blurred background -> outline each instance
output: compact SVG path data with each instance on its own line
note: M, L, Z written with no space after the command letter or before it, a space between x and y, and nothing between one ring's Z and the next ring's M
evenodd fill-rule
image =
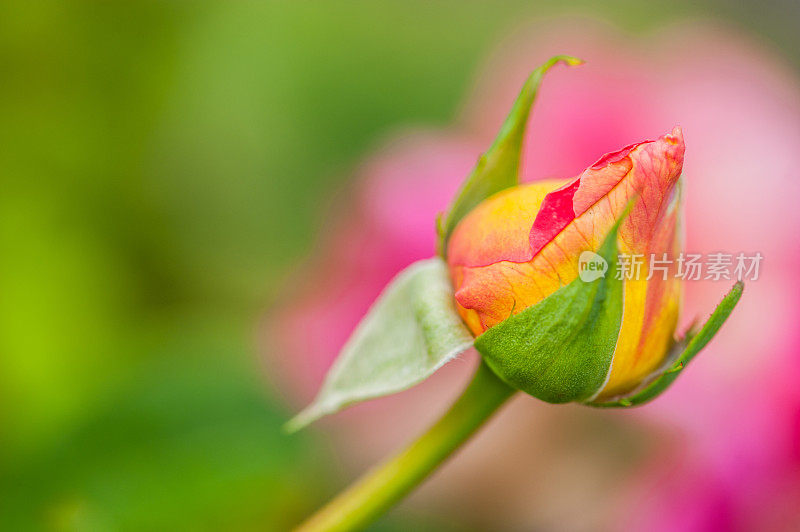
M419 388L339 414L297 435L283 435L281 425L310 399L342 342L382 285L405 264L433 253L433 219L491 139L526 73L555 52L579 55L589 61L582 72L553 71L534 109L525 168L525 179L573 176L601 154L683 125L687 144L687 245L696 251L763 252L763 277L746 289L741 311L664 400L631 413L601 413L578 407L551 407L520 397L420 491L374 527L382 530L800 530L800 399L798 395L798 272L797 151L800 146L800 4L793 1L741 2L707 1L503 2L401 0L373 2L1 2L0 11L0 530L285 530L298 522L369 465L420 431L456 395L475 363L468 355ZM728 286L722 282L687 287L686 320L708 314Z

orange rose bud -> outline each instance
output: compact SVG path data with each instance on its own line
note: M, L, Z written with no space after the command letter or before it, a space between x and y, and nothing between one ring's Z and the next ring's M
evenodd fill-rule
M447 247L447 261L455 291L457 310L475 336L541 301L579 277L579 258L583 252L596 252L617 221L624 216L618 234L618 266L626 264L625 271L608 271L605 275L623 275L622 317L611 366L605 384L594 398L599 400L630 392L663 364L672 345L679 312L681 291L680 282L671 271L650 270L652 256L669 269L680 250L679 212L680 204L679 181L684 157L684 143L681 129L676 127L672 132L653 141L640 142L604 156L574 179L567 182L552 180L516 186L497 193L482 202L460 221L453 232Z

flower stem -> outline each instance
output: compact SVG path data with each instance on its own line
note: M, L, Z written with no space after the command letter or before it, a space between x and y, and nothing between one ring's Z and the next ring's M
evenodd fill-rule
M392 458L374 468L298 527L297 531L308 532L357 530L366 526L398 502L422 481L481 426L515 391L499 379L482 361L471 382L450 409L426 432L408 447Z

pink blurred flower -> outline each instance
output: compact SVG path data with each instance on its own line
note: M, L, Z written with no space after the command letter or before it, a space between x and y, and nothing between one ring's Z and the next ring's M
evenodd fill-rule
M794 154L800 144L800 87L788 68L771 51L736 32L700 24L679 25L644 38L629 38L598 22L578 18L545 21L517 33L490 58L464 110L459 131L405 133L392 140L361 166L348 213L326 230L322 246L309 271L322 274L275 313L271 335L280 342L268 364L296 406L309 400L345 339L384 284L405 265L434 253L433 218L447 203L497 129L527 72L552 54L569 53L588 61L577 69L554 69L545 81L533 111L523 162L524 180L573 176L603 153L642 138L652 138L679 122L685 135L686 248L695 253L760 251L765 256L760 279L747 285L741 304L721 333L667 393L651 405L631 412L587 412L613 425L622 422L638 433L666 435L648 447L650 463L632 478L609 479L609 491L593 496L617 507L619 512L597 510L595 528L614 520L633 530L718 530L763 529L797 522L799 514L780 505L800 492L800 424L798 304L800 293L800 210L794 206L800 193ZM456 393L470 366L457 362L430 383L339 416L337 429L346 448L358 441L359 466L385 452L427 422ZM478 441L432 483L450 497L498 497L497 492L477 494L454 482L462 469L493 461L495 466L479 470L486 483L541 495L534 468L548 464L540 457L504 454L516 467L504 468L493 448ZM522 450L539 445L544 423L556 428L585 422L588 414L569 408L544 406L525 400L530 426L520 421L522 407L513 404L514 419L504 415L480 438L516 438ZM684 316L707 316L727 288L722 282L687 282ZM547 512L534 498L520 497L520 504L504 503L505 522L513 523L514 511L541 526L530 507ZM585 516L563 515L562 528L577 528ZM595 472L607 472L601 464L594 464ZM597 461L608 456L597 450ZM585 468L575 474L591 475Z

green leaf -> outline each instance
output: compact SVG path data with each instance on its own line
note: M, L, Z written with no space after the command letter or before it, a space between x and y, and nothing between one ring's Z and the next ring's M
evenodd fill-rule
M337 411L354 403L404 390L424 380L446 363L471 346L474 339L455 310L453 292L446 265L440 257L414 263L403 271L387 286L355 330L327 375L320 391L312 403L286 425L286 430L295 431L323 416Z
M551 58L533 72L526 81L511 110L492 145L486 153L482 155L472 172L465 181L445 216L436 221L439 235L439 255L446 257L447 244L451 234L458 222L478 204L495 193L518 184L518 174L521 149L528 117L542 80L547 71L557 63L563 62L571 66L582 64L581 60L570 56L560 55Z
M680 346L685 348L666 369L661 369L656 376L639 391L631 395L610 402L596 403L589 403L593 406L602 407L629 407L646 403L663 393L682 372L688 364L708 343L716 334L730 315L740 299L743 292L744 284L739 280L726 295L697 334L688 339L688 342L681 342Z
M617 258L617 232L623 215L607 235L598 252L608 263L606 275L590 282L582 281L580 277L543 300L489 329L475 340L475 346L489 366L508 384L544 401L555 403L589 400L604 384L608 376L621 323L622 309L622 281L615 278Z

